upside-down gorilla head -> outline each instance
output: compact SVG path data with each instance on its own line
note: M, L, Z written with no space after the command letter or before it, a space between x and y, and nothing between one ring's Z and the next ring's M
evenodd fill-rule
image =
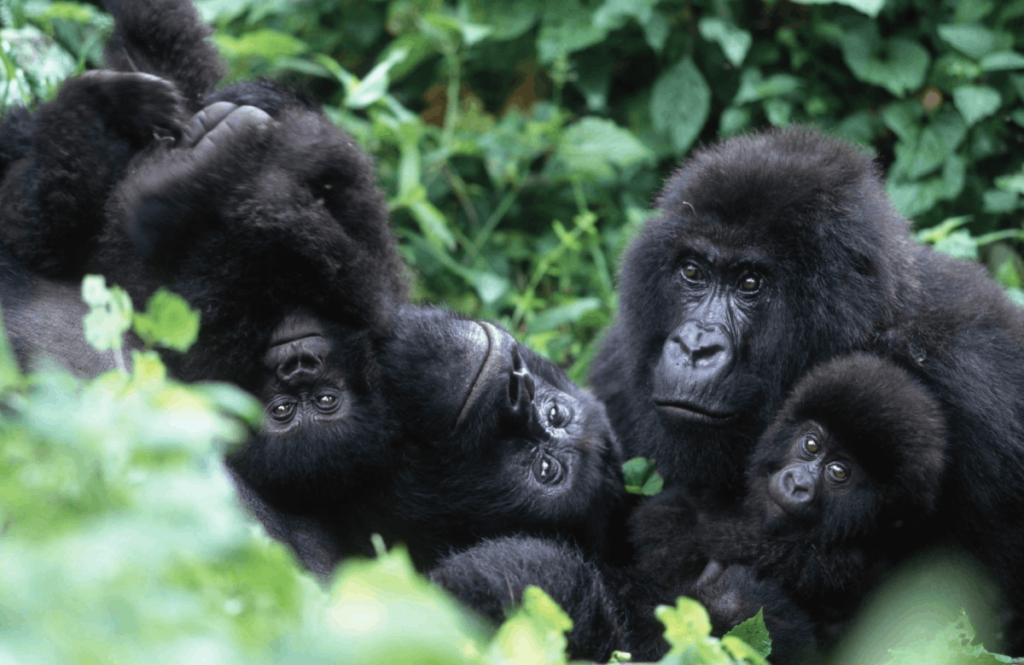
M592 381L628 454L654 457L669 481L727 490L733 497L741 489L743 459L782 402L794 380L815 363L856 347L874 326L888 318L899 296L900 274L909 259L906 224L890 206L870 158L843 142L803 129L790 129L742 136L697 152L668 180L656 203L660 216L648 223L622 263L620 316L596 362Z

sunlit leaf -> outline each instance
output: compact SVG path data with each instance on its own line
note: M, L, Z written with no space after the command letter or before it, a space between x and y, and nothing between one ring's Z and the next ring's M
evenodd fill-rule
M985 86L963 86L957 88L953 91L955 104L969 126L984 118L991 116L998 110L1002 102L1000 94L993 88Z
M187 351L197 339L200 322L199 312L193 310L183 298L161 287L150 298L145 312L135 314L133 322L135 331L148 346L159 345L182 352Z

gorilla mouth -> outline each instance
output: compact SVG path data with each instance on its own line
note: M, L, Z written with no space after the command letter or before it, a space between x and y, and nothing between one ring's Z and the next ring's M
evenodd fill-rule
M286 316L274 330L268 343L268 347L271 348L291 343L302 339L314 337L323 337L325 333L323 325L313 317L303 313L294 312Z
M501 371L503 364L502 344L500 338L500 332L493 326L485 322L471 322L483 330L483 340L479 341L486 343L486 349L483 353L484 357L471 384L452 430L458 428L486 388L489 378L496 375ZM478 333L474 338L479 339Z
M673 419L706 424L727 424L736 418L737 413L725 413L712 411L690 403L678 401L655 400L655 406L659 412Z

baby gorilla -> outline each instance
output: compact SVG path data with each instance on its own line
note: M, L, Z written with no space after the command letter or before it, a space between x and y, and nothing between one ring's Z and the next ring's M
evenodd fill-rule
M716 628L724 631L752 615L764 604L769 628L781 648L791 651L805 638L781 609L787 597L807 614L823 639L850 617L880 576L909 552L927 518L935 509L946 457L946 428L938 403L917 380L888 361L860 354L829 361L803 377L753 452L748 471L748 491L741 513L729 520L713 520L684 503L662 500L641 508L632 522L639 549L638 569L662 584L660 601L666 602L678 595L690 595L707 604Z
M492 536L520 533L564 538L592 553L603 554L608 542L606 530L622 509L623 495L619 449L600 403L576 386L556 366L515 341L507 332L492 324L462 319L453 313L436 309L407 307L401 310L393 337L380 354L384 395L401 416L398 452L403 462L396 469L396 481L388 497L386 521L393 537L407 543L419 568L429 568L438 558Z

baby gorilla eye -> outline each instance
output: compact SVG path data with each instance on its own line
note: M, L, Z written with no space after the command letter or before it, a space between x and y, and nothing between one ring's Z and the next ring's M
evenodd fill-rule
M316 396L314 400L316 406L318 410L326 412L333 411L338 405L339 400L338 400L337 396L329 393L323 393Z
M533 466L533 473L538 482L548 485L554 484L561 481L563 474L562 465L553 457L542 453L536 459Z
M759 276L752 274L747 274L740 280L739 287L740 291L750 294L755 293L761 288L761 279Z
M844 464L834 462L827 465L827 470L831 479L838 482L845 482L849 479L850 475L849 471Z
M554 401L549 408L547 414L547 421L549 426L555 428L563 428L568 425L572 418L572 413L570 409Z
M277 421L282 422L289 420L293 415L295 408L295 403L291 401L283 401L272 406L269 411L271 418Z
M692 281L699 281L703 280L704 276L703 272L699 266L691 262L687 262L683 267L681 272L686 279Z
M820 445L816 438L811 435L805 437L803 444L803 447L805 451L813 455L818 453L820 449Z

